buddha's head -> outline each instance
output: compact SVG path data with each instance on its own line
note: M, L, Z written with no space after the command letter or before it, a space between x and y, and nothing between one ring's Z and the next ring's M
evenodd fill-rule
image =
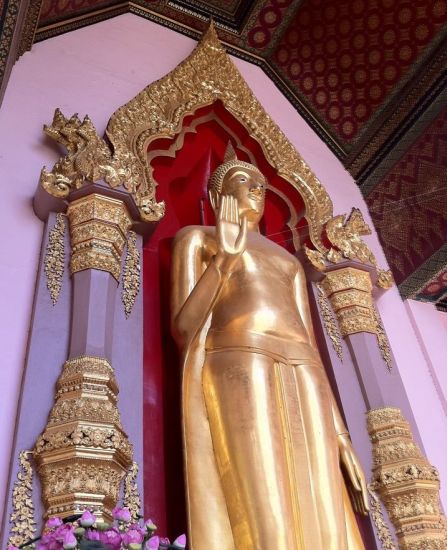
M258 223L262 217L264 210L266 181L264 176L257 167L247 162L237 159L234 149L229 144L224 162L214 171L209 180L208 187L209 198L214 211L217 213L222 195L230 195L236 198L238 202L239 216L245 216L248 222L254 223Z

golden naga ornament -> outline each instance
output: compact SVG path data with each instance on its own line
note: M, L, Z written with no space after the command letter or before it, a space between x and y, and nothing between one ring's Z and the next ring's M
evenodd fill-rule
M311 320L303 268L295 256L259 233L259 223L263 214L266 180L255 166L228 157L209 180L209 198L216 215L216 227L196 226L183 228L176 237L173 250L172 307L173 331L183 355L183 431L190 539L192 550L215 548L248 550L263 548L273 535L278 550L350 550L364 548L347 493L351 492L355 509L361 513L368 513L368 495L364 477L329 385L318 351ZM348 478L345 487L342 468Z
M78 189L87 183L102 179L112 188L116 188L122 185L134 198L140 212L141 218L146 221L155 221L161 218L164 212L164 203L156 203L138 183L141 170L135 174L135 167L133 158L130 152L118 157L113 155L109 146L105 140L100 138L92 122L87 115L82 122L75 113L69 120L57 109L56 109L51 126L44 126L45 133L67 149L68 154L57 162L50 172L43 168L40 177L40 184L47 192L56 197L67 198L71 191Z
M388 290L394 283L393 277L390 270L384 270L380 268L374 255L367 245L360 237L372 234L370 228L363 218L361 211L357 208L353 208L347 219L345 214L335 216L328 220L325 226L326 235L332 246L324 252L312 250L305 246L304 249L309 262L319 271L325 271L328 262L336 264L345 259L355 260L366 265L371 265L376 269L377 277L377 286Z

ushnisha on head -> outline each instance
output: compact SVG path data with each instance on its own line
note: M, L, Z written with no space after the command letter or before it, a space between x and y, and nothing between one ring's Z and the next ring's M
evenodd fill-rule
M237 199L238 207L239 217L245 216L248 222L257 223L261 219L264 209L266 180L264 176L256 166L247 162L237 159L236 154L230 142L225 153L224 162L214 171L209 180L208 185L208 192L211 205L216 214L219 207L221 196L232 196Z

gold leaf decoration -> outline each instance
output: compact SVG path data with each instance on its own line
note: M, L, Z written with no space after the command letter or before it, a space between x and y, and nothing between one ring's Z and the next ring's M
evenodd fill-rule
M19 456L19 461L21 469L17 475L17 480L14 485L12 496L12 502L13 508L10 517L11 530L8 545L17 547L35 537L36 525L34 517L34 508L32 496L33 469L30 460L32 453L31 451L22 451Z
M306 256L309 261L317 271L324 271L326 267L325 256L320 252L316 250L309 249L305 244L303 247Z
M378 267L377 271L378 277L377 285L382 288L385 289L389 289L395 284L393 276L391 270L387 270L379 269Z
M337 355L341 361L343 360L342 339L338 324L327 297L323 287L320 282L316 284L318 292L318 301L320 312L322 316L326 332L330 339L333 347Z
M44 263L44 268L47 282L47 286L54 306L57 302L59 298L62 285L62 281L64 273L64 264L65 258L64 239L66 223L64 214L58 213L56 216L56 221L54 226L49 233L47 248Z
M350 267L345 267L338 269L329 271L321 283L326 295L330 301L333 310L337 318L342 336L346 336L361 332L377 333L377 324L374 316L372 294L371 296L372 284L369 272L362 269Z
M373 305L373 312L376 322L377 330L376 334L377 336L377 340L380 351L389 372L391 372L392 368L392 361L390 345L388 338L383 325L382 320L378 311L374 303Z
M70 270L72 274L82 270L95 269L109 272L118 282L121 272L122 254L126 240L126 235L131 224L131 220L128 210L123 201L95 193L92 193L84 197L70 202L67 213L70 224L71 246L71 253Z
M123 504L130 512L133 520L136 522L139 520L140 515L141 501L138 486L136 480L138 472L138 466L136 462L133 462L128 471L124 479L124 489Z
M104 140L100 138L92 122L87 115L82 122L76 113L68 120L60 110L56 109L51 126L44 125L44 132L51 138L65 147L68 153L65 157L61 157L50 172L43 167L40 178L40 183L47 192L57 197L66 198L72 190L80 188L86 180L93 182L101 178L103 171L101 167L110 162L112 156L109 148Z
M326 231L329 241L340 250L345 258L352 259L356 259L364 263L375 264L375 257L369 249L367 245L362 241L361 236L367 235L371 235L371 230L364 220L361 211L357 208L353 208L347 219L345 214L333 217L326 225Z
M140 256L139 251L136 245L136 234L131 230L128 235L127 244L127 252L124 266L122 282L123 289L122 292L122 300L126 317L127 319L130 315L139 292L140 286L140 273L141 269L140 264Z
M371 486L368 486L369 499L370 505L370 514L376 529L376 533L381 545L381 550L397 550L387 524L384 519L381 504L379 499L375 492L372 490Z

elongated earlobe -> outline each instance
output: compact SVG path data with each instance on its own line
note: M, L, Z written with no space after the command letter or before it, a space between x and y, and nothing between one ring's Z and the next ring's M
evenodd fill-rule
M208 190L208 195L210 203L214 212L218 212L217 211L219 207L220 200L219 202L220 195L215 191L216 190L212 188Z

